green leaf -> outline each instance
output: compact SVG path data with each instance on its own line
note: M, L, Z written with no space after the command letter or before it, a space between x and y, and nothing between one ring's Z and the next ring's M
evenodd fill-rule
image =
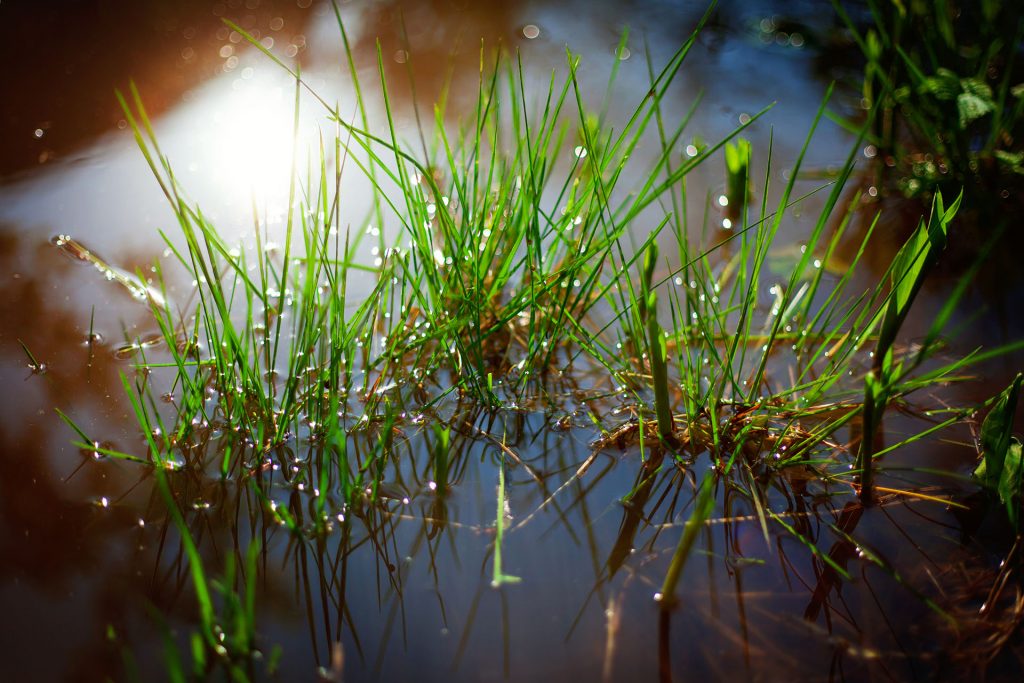
M651 239L647 250L644 255L643 267L644 273L643 288L642 290L645 294L651 291L654 280L654 275L657 264L659 251L655 240Z
M1021 500L1024 495L1024 466L1022 466L1022 444L1017 438L1012 438L1004 462L1002 474L997 489L1000 498L1006 507L1009 520L1014 527L1019 529L1019 516L1021 505Z
M752 146L749 140L742 138L737 138L735 145L727 141L725 147L725 154L727 170L731 174L735 174L746 173L750 163Z
M992 91L989 85L979 79L973 78L967 78L960 81L963 92L977 97L993 105L993 99Z
M865 50L865 56L872 62L878 62L882 55L882 46L877 33L874 29L869 29L866 35Z
M1024 99L1024 83L1021 83L1014 86L1009 90L1012 96L1018 99Z
M663 582L660 598L663 607L671 606L674 598L675 589L687 559L699 534L714 509L714 481L712 476L707 476L702 482L696 497L692 513L686 522L671 561L669 569Z
M930 93L940 100L953 100L962 90L961 82L953 72L946 69L939 69L936 74L925 79L918 90L923 93Z
M205 642L199 633L193 632L191 635L190 642L193 660L193 670L197 677L201 677L205 671L207 667Z
M941 193L936 194L931 215L927 224L922 220L917 230L896 255L892 269L893 290L890 295L884 315L876 352L885 359L890 352L911 305L927 274L946 245L949 224L957 213L962 197L962 192L947 210L944 206Z
M982 425L981 433L982 461L973 474L985 486L996 491L1000 500L1006 507L1008 517L1012 525L1019 530L1021 501L1024 496L1024 465L1022 461L1022 443L1012 436L1013 421L1024 375L1019 373L1011 384L1003 391Z
M752 147L750 141L743 138L736 138L736 144L726 143L725 150L725 157L727 173L727 187L726 194L730 206L735 207L737 211L741 211L742 207L747 201L749 193L749 177L752 154Z
M872 499L874 446L875 436L881 424L883 415L886 409L890 394L891 373L884 367L879 378L874 371L869 371L865 377L865 394L863 410L863 423L862 438L858 454L856 466L860 473L861 494L864 500Z
M1018 373L1013 382L1000 395L994 406L984 420L981 430L980 438L983 460L973 474L985 486L999 490L1005 462L1011 443L1013 420L1024 374Z
M995 150L994 155L998 161L1010 171L1015 173L1024 174L1024 152L1018 152L1014 153L1003 150Z
M970 93L965 93L960 94L957 98L957 105L959 117L959 125L960 129L964 129L972 122L980 118L993 111L994 107L991 101Z

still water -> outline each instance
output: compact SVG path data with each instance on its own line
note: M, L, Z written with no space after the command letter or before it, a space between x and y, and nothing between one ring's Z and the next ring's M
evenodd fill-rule
M258 638L265 658L280 646L279 680L311 680L343 659L344 680L642 680L674 678L797 680L934 677L946 665L966 674L999 628L965 618L958 632L924 601L961 616L978 612L1004 548L1001 540L972 535L947 505L894 496L873 509L861 510L850 495L794 474L770 493L786 521L853 577L848 582L780 525L765 538L748 502L725 495L683 576L680 606L665 618L653 600L693 499L691 480L673 471L647 483L635 449L594 451L595 432L571 390L554 414L511 409L492 416L460 404L445 405L446 417L458 421L456 480L444 503L432 495L425 474L430 449L414 415L406 416L384 504L354 511L323 539L298 542L268 520L247 487L193 470L172 479L208 567L217 572L256 537L262 545L256 581ZM0 159L0 382L4 386L0 428L0 679L9 680L124 680L123 652L131 652L143 681L163 678L162 629L169 628L182 647L197 617L186 560L147 470L79 452L56 407L117 448L141 450L118 373L132 368L125 341L157 333L146 307L116 281L51 242L58 233L72 236L108 264L129 273L167 255L158 230L174 233L173 216L137 147L113 93L134 79L183 186L230 242L251 232L253 205L271 229L283 230L291 153L315 151L319 134L335 132L317 101L303 95L297 143L293 143L293 80L220 21L230 17L291 64L340 112L354 112L355 97L330 3L190 0L178 3L0 3L5 74L0 110L5 147ZM377 38L399 111L399 137L417 138L414 102L426 117L449 77L452 116L475 96L480 41L521 51L528 81L543 89L552 69L564 69L566 45L581 56L581 89L600 97L615 59L621 72L608 118L621 121L649 89L645 51L656 66L668 60L705 10L694 2L346 2L341 9L364 83L374 81ZM850 69L828 42L841 32L823 3L722 2L665 103L667 117L680 116L702 97L690 131L714 141L769 103L776 106L750 129L758 179L770 136L773 141L773 199L780 191L830 79ZM985 308L954 342L952 353L1013 339L1020 296L981 281L965 308ZM889 464L971 471L975 450L965 427L894 455ZM302 507L309 447L299 440L269 467L273 500ZM811 147L807 166L822 173L842 164L853 141L840 127L825 124ZM952 389L934 400L979 401L1005 386L1016 362L1010 357L985 366L986 382ZM873 283L887 264L907 222L898 210L858 277ZM955 272L930 284L907 336L923 333L955 281ZM813 196L782 228L780 245L798 246L823 200ZM708 164L688 179L692 196L718 195L725 185L720 165ZM366 211L370 186L354 172L342 186L354 222ZM497 516L504 528L503 572L522 581L492 586ZM973 485L936 477L930 494L957 497L973 491ZM914 417L895 417L886 428L895 435L922 429ZM490 434L502 436L522 463L510 468ZM837 109L853 111L858 94L839 88ZM187 299L190 283L171 278L168 296ZM508 497L498 510L494 491L503 476ZM370 119L383 116L381 102L369 96ZM46 372L29 368L22 341ZM625 29L627 51L614 52Z

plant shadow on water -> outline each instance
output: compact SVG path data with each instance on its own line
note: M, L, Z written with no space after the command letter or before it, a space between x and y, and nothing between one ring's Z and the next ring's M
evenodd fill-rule
M311 84L292 69L295 109L324 106L327 117L307 171L294 159L285 229L255 207L250 236L235 245L189 197L134 88L121 98L125 117L172 208L164 260L116 256L63 232L39 249L12 236L3 254L19 254L16 269L58 273L58 287L95 294L89 314L45 300L34 280L5 284L13 318L45 310L53 325L15 348L26 392L50 392L30 405L62 408L50 433L16 427L18 414L5 415L6 444L63 439L81 451L65 482L5 497L5 532L44 537L19 574L49 563L64 575L47 586L80 581L66 566L86 567L107 610L87 648L88 674L142 680L211 675L254 678L389 679L674 678L928 678L990 665L1012 671L1022 612L1018 548L1000 520L966 521L978 486L964 476L976 460L980 409L991 409L1005 379L964 400L955 384L989 356L940 354L941 323L959 320L939 301L932 316L908 317L944 223L941 200L914 216L909 247L877 256L866 247L878 228L853 187L854 153L826 184L806 185L800 171L826 104L777 189L772 136L763 148L744 139L761 114L748 116L710 145L681 137L693 112L669 120L669 86L695 38L664 69L649 58L633 121L617 123L581 90L573 54L554 78L528 79L518 58L476 54L479 88L460 105L456 125L439 105L436 130L419 122L407 142L396 132L387 90L378 121L304 94ZM342 213L351 171L365 175L375 200L364 219ZM726 190L697 197L685 184L724 154L728 168ZM93 410L68 400L83 363L97 375L86 391L109 399ZM54 482L42 461L25 477L23 460L3 459L11 480ZM357 74L366 93L397 78L379 52L373 80ZM787 224L796 211L812 215L802 242L786 248ZM877 370L883 385L873 427L863 400ZM78 359L55 352L68 329L81 329ZM969 297L956 276L948 300Z

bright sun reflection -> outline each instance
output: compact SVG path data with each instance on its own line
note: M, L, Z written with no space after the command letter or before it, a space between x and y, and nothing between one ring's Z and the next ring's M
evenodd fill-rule
M277 84L254 78L234 81L233 88L222 98L211 104L212 113L211 148L202 152L208 158L212 179L231 201L248 203L254 196L259 206L283 204L287 197L293 150L294 93Z

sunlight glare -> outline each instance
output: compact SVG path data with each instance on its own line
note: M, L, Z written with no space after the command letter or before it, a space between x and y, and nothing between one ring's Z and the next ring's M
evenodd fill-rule
M213 113L213 148L207 152L211 157L214 179L234 202L247 202L254 197L259 205L280 203L286 200L294 145L293 133L294 101L286 89L265 79L254 79L234 81L236 86L225 99L216 104Z

